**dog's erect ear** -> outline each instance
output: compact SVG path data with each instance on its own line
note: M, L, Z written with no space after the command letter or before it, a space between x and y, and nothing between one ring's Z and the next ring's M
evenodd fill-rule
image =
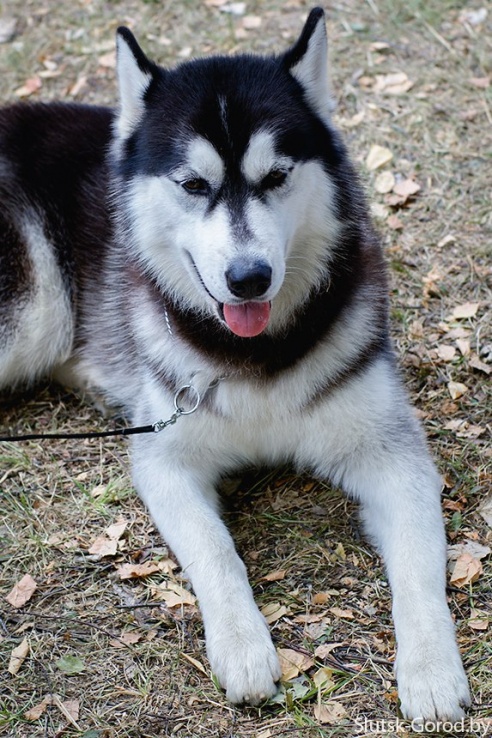
M323 120L327 120L334 107L330 92L328 74L328 53L324 9L317 7L310 12L298 41L283 57L283 62L291 73L304 89L308 102Z
M118 27L116 41L117 49L117 69L120 97L120 109L117 124L117 131L122 138L128 137L136 127L144 112L144 96L152 80L155 68L154 64L148 60L130 30L124 27Z

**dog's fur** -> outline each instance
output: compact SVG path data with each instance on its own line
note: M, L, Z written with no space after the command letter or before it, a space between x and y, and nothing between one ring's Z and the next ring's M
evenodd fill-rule
M445 597L445 539L440 508L440 481L398 376L388 337L386 279L380 246L371 225L357 179L330 117L324 13L318 8L311 13L296 45L278 57L212 57L164 70L148 60L127 28L117 32L120 111L66 104L18 105L2 110L0 122L0 387L11 387L49 375L102 391L109 400L125 407L132 423L146 424L172 414L174 393L183 385L192 384L185 405L199 392L203 400L195 414L158 434L139 436L132 444L134 483L162 534L191 579L203 613L210 664L231 701L257 703L274 694L281 671L268 629L254 602L244 566L221 519L215 487L219 477L244 464L276 464L286 460L338 485L359 502L366 529L384 557L393 594L393 611L398 647L396 668L402 712L409 717L457 719L470 698Z

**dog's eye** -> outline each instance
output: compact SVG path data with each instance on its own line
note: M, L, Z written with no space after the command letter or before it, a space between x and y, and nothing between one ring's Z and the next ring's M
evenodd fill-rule
M287 172L283 170L277 169L272 169L263 179L261 183L262 189L266 190L273 189L282 185L285 181L287 177Z
M192 194L196 194L201 195L206 194L208 190L208 184L204 179L200 178L192 178L182 183L183 188L188 192Z

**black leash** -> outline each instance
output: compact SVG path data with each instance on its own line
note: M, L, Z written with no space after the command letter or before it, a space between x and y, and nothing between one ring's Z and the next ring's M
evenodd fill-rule
M147 433L157 433L172 425L177 421L179 417L192 414L196 411L201 402L201 395L193 385L189 384L179 388L175 394L174 399L174 406L175 410L167 421L161 420L149 425L129 427L105 431L67 433L41 433L14 435L0 436L0 442L19 442L50 439L66 440L71 439L90 439L111 437L118 436L126 436ZM186 410L180 404L187 392L191 393L192 399L192 404L190 408Z
M40 433L17 435L0 436L0 442L19 442L40 440L49 439L60 439L64 440L73 439L89 439L102 438L116 436L125 436L144 433L156 432L162 428L156 428L157 424L156 424L96 432L53 433Z

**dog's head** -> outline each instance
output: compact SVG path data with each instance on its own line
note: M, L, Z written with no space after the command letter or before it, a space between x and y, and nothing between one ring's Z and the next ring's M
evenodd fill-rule
M329 125L330 103L327 74L327 47L324 14L319 8L312 11L296 44L283 55L267 57L248 56L212 57L188 62L168 71L149 61L128 29L120 28L117 37L120 110L115 125L115 161L123 213L120 220L131 247L159 284L178 304L213 314L234 333L245 338L280 329L285 315L304 302L326 277L330 255L340 229L332 169L337 169L342 153Z

